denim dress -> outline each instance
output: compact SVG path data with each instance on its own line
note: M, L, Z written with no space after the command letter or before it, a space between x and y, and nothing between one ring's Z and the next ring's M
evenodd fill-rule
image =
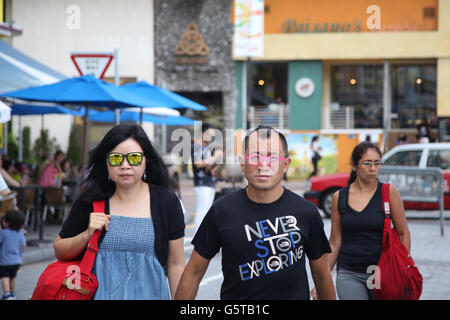
M98 251L95 263L95 271L98 281L98 288L93 300L154 300L161 299L170 300L169 288L164 268L159 262L155 254L154 240L155 236L152 218L142 218L111 215L110 224Z

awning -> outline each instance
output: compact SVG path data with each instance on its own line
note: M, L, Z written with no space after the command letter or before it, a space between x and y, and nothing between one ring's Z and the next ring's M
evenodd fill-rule
M7 105L4 103L0 101L0 123L2 123L10 121L11 117L11 108Z
M38 86L46 84L54 83L66 78L65 76L49 68L15 49L5 42L0 39L0 93L26 88L32 86Z

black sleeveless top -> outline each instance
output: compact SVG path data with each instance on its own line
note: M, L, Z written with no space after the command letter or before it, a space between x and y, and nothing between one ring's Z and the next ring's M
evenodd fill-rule
M348 205L349 185L339 191L338 208L341 218L342 241L340 251L337 260L337 268L343 268L355 272L366 273L369 265L377 265L382 251L382 240L384 224L384 213L382 205L382 194L381 190L382 184L379 181L376 191L365 208L360 212L356 211Z

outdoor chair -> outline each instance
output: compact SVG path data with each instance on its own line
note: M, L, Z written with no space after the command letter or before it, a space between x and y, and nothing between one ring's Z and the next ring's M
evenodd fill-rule
M34 215L35 213L35 203L36 189L24 189L23 209L25 212L25 221L24 225L27 226L30 221L30 217L32 210Z
M63 213L62 222L66 219L68 212L68 205L65 200L65 192L69 189L65 186L60 187L47 187L44 189L45 195L45 202L44 206L43 213L42 223L45 224L47 217L47 213L50 206L56 209L62 209Z
M7 211L13 209L15 204L16 196L16 194L14 193L10 193L10 194L4 197L0 200L0 230L2 227L1 222Z

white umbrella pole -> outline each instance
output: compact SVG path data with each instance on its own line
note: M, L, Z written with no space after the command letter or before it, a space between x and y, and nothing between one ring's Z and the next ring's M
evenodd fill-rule
M85 107L85 112L83 124L83 135L82 154L82 164L83 166L86 165L87 157L87 145L88 125L89 118L88 117L89 109L89 105L87 103Z
M3 126L3 130L4 130L3 134L4 144L4 153L7 154L8 152L8 132L7 125L8 127L8 122L5 122Z
M164 125L162 125L161 145L162 149L161 149L163 154L165 154L167 152L166 139L167 141L166 135L167 137L167 127L164 123Z
M23 140L22 123L22 115L19 115L19 149L18 160L19 162L23 162Z
M42 114L41 117L41 128L40 137L42 137L42 135L44 128L44 114ZM44 153L44 145L42 140L41 142L41 147L42 155L45 156L49 156Z
M115 69L115 84L116 86L120 86L119 74L119 70L118 49L115 49L114 51ZM120 123L120 113L119 109L115 109L115 125L119 125Z

